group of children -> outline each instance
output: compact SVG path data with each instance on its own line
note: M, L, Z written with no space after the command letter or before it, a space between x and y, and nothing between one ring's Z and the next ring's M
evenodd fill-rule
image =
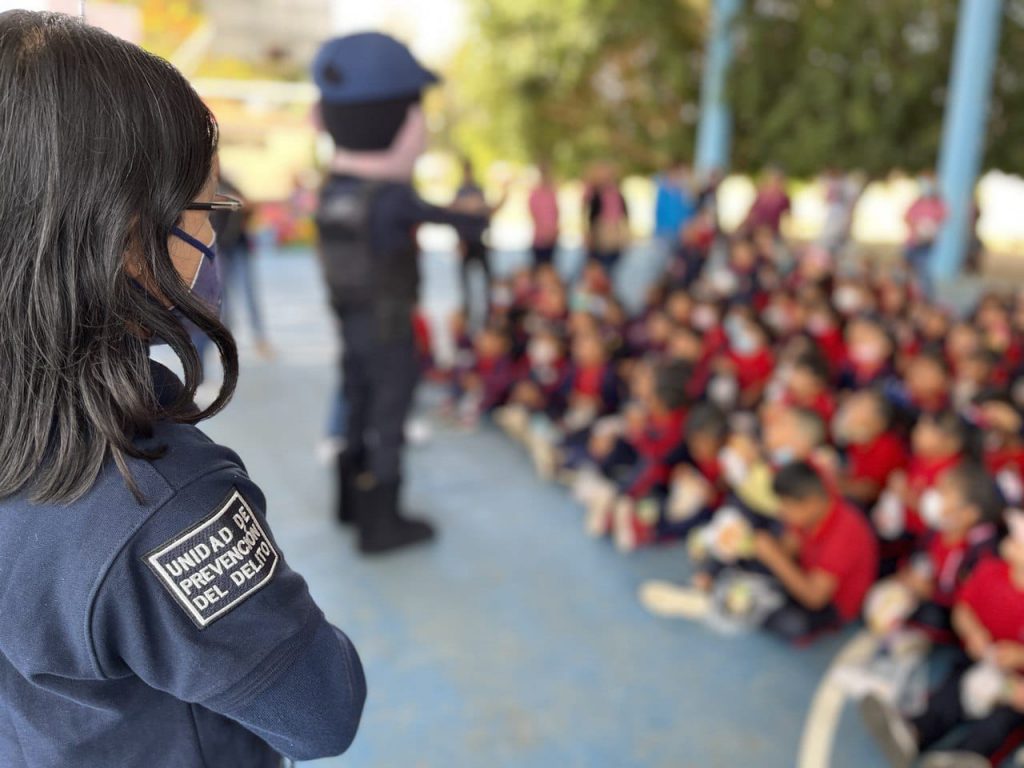
M866 668L851 686L894 765L910 765L922 752L931 766L996 765L1024 734L1024 512L1013 511L1024 497L1024 295L987 295L964 317L925 299L902 264L872 265L813 246L796 255L771 235L755 232L736 237L718 254L706 232L688 230L641 314L627 314L602 266L590 262L569 286L549 263L496 282L488 325L473 335L456 322L457 359L449 375L453 415L469 425L486 416L527 447L541 476L566 483L583 508L586 532L609 537L623 551L668 541L682 541L695 569L691 587L646 583L640 598L656 614L706 617L727 628L758 626L799 644L862 617L879 642L877 663L912 660L904 671L948 648L955 659L942 686L912 705L897 690L908 676Z

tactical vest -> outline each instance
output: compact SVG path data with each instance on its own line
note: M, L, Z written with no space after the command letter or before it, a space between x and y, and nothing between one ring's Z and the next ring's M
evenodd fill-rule
M367 183L341 191L334 191L328 186L322 191L315 219L319 235L321 267L333 307L338 311L371 305L376 292L373 271L373 257L370 227L370 219L373 201L379 188L377 184Z
M320 242L321 264L333 308L339 313L372 307L386 325L404 327L418 298L419 281L418 250L413 235L397 238L399 242L407 239L407 246L375 249L372 227L373 214L380 194L388 185L382 182L372 182L336 184L329 180L321 193L316 219Z

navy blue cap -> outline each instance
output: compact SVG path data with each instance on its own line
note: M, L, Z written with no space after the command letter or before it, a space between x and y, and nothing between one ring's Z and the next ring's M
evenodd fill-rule
M440 81L438 76L421 65L406 46L394 38L382 33L368 32L331 39L322 46L314 60L312 69L314 81L320 91L323 102L334 104L350 104L383 100L416 95L425 88Z

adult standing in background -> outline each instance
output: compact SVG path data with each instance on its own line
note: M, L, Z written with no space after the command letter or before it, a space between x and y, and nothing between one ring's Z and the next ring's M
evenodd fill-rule
M690 173L685 164L678 162L656 178L655 208L654 217L654 235L665 264L680 248L681 234L696 212L696 201L690 187Z
M489 312L492 273L485 238L490 221L490 212L483 189L477 180L472 162L468 157L461 160L462 170L462 179L458 188L451 208L461 212L481 216L480 223L458 229L459 247L461 262L460 269L463 303L467 319L471 321L474 316L478 316L481 325L485 322ZM474 306L471 273L474 269L483 276L482 306L478 312L474 312Z
M763 229L769 231L777 241L781 236L782 218L791 212L791 201L785 189L785 176L778 167L771 167L766 170L763 180L759 186L754 200L740 228L741 235L752 236L759 230Z
M915 274L918 286L923 294L930 298L933 292L933 283L931 275L931 262L935 244L948 213L946 204L941 197L934 173L929 171L921 174L918 179L919 196L906 212L904 219L907 229L907 239L904 253L907 262Z
M594 167L589 185L584 196L584 216L586 243L588 258L602 266L610 278L630 240L629 212L613 166L607 163L600 163Z
M267 360L274 355L266 334L264 320L257 289L254 262L256 257L248 227L252 217L252 207L238 188L222 174L220 182L219 192L243 201L245 207L239 211L218 211L211 214L211 223L217 235L217 245L224 288L222 315L229 326L231 319L232 296L235 291L240 291L244 297L254 344L259 355Z
M538 165L539 181L530 192L528 204L533 230L532 254L535 268L540 266L554 263L554 258L560 235L560 215L556 184L553 179L550 166L547 162L542 162Z

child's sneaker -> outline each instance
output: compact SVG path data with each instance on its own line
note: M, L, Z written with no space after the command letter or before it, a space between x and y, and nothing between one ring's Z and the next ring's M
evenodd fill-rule
M613 519L614 539L617 550L626 553L634 551L639 547L654 542L654 530L641 513L642 502L638 504L629 498L623 497L616 502Z
M992 768L991 762L979 754L967 752L935 752L929 754L921 761L920 768Z
M919 752L916 740L908 724L898 712L879 697L869 695L861 703L861 714L869 731L881 748L893 768L910 768Z
M585 530L588 535L594 538L598 538L607 535L612 524L612 517L615 504L616 488L610 481L605 480L595 492L587 506L585 521Z
M681 586L660 580L651 580L642 584L638 592L639 599L644 608L654 615L669 618L679 618L693 620L702 620L709 615L711 600L708 594L696 588Z

